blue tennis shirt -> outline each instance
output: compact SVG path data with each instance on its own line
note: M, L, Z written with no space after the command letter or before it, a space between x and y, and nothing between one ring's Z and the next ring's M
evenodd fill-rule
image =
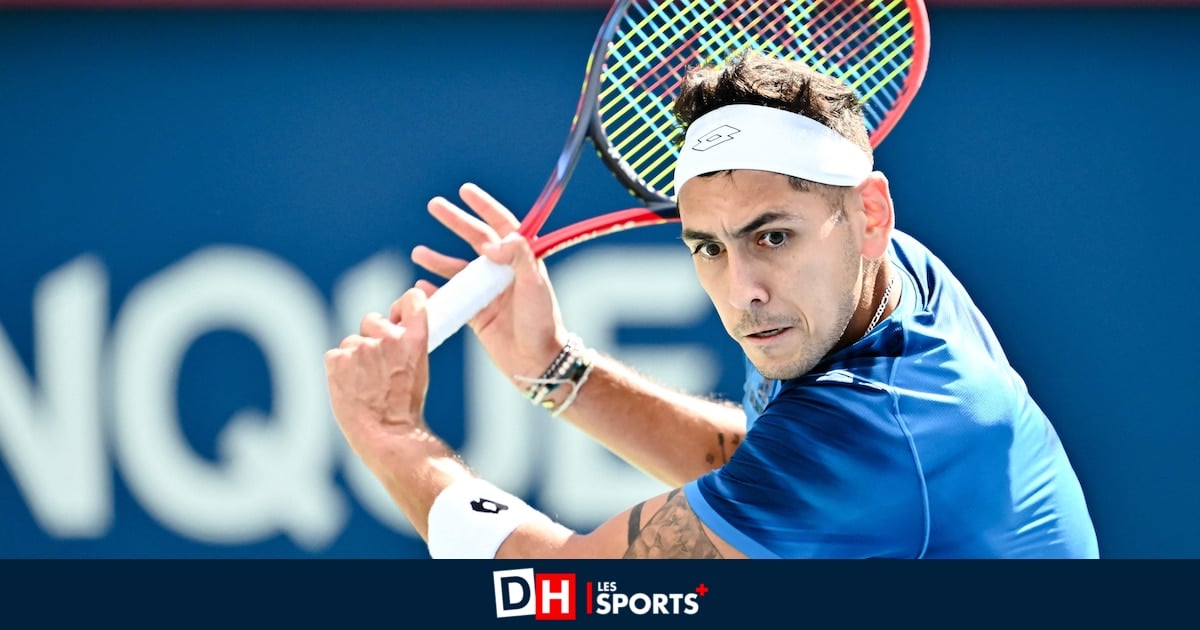
M900 306L863 339L829 356L805 376L781 382L764 379L748 364L745 401L749 432L726 465L684 486L687 499L707 527L751 558L1097 558L1098 544L1081 487L1054 429L1007 360L991 328L956 278L930 251L910 237L896 231L887 255L903 280Z

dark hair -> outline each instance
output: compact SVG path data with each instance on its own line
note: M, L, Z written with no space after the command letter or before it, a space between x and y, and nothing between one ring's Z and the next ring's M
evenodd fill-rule
M724 106L736 104L760 105L797 113L827 126L860 147L869 156L873 155L862 111L862 105L851 87L798 61L773 58L747 49L720 63L711 63L691 70L684 79L679 96L674 105L674 114L680 127L677 142L681 144L688 125L705 114ZM802 190L810 190L815 184L793 177L795 185Z

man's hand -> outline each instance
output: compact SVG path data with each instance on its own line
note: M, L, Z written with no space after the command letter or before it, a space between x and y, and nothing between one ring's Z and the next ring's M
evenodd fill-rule
M510 379L515 375L538 377L567 342L567 333L544 265L534 257L528 242L517 233L519 222L510 211L477 186L467 183L459 191L462 199L478 216L474 216L441 197L431 200L427 206L431 215L470 245L475 252L497 263L511 265L515 273L514 284L470 321L470 325L499 369ZM439 276L450 278L463 269L468 261L445 255L424 246L417 246L412 253L414 263ZM416 286L431 295L438 288L427 281L419 281ZM393 308L393 322L397 314Z
M427 327L424 292L412 288L391 306L391 320L378 314L368 314L362 321L359 334L347 336L338 347L325 353L327 379L334 415L350 446L373 470L379 470L389 449L395 447L397 439L421 438L429 433L422 413L428 386Z

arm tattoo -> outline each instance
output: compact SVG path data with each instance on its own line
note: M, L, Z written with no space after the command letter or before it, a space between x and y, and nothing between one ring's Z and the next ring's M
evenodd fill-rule
M628 524L628 545L632 546L641 530L641 515L644 502L641 502L632 508Z
M644 529L640 527L641 503L631 514L629 529L630 543L624 558L720 558L720 554L704 532L702 524L687 502L686 497L676 489L669 494L666 503L652 516Z
M642 529L641 520L642 511L645 503L645 501L634 506L631 510L627 529L628 545L632 546L636 540ZM669 501L681 490L676 488L669 493L667 499Z
M721 465L729 462L729 454L726 450L726 440L724 432L717 432L717 443L720 450ZM730 438L729 442L732 447L736 448L740 442L741 438L740 435L735 433ZM716 455L710 452L706 454L706 462L711 465L717 463Z

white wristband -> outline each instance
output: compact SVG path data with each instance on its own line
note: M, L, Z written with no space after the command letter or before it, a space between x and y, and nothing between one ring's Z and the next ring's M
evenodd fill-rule
M540 514L522 500L479 478L458 480L448 486L435 498L428 515L428 546L431 557L437 559L491 559L508 536L520 525L536 519Z

